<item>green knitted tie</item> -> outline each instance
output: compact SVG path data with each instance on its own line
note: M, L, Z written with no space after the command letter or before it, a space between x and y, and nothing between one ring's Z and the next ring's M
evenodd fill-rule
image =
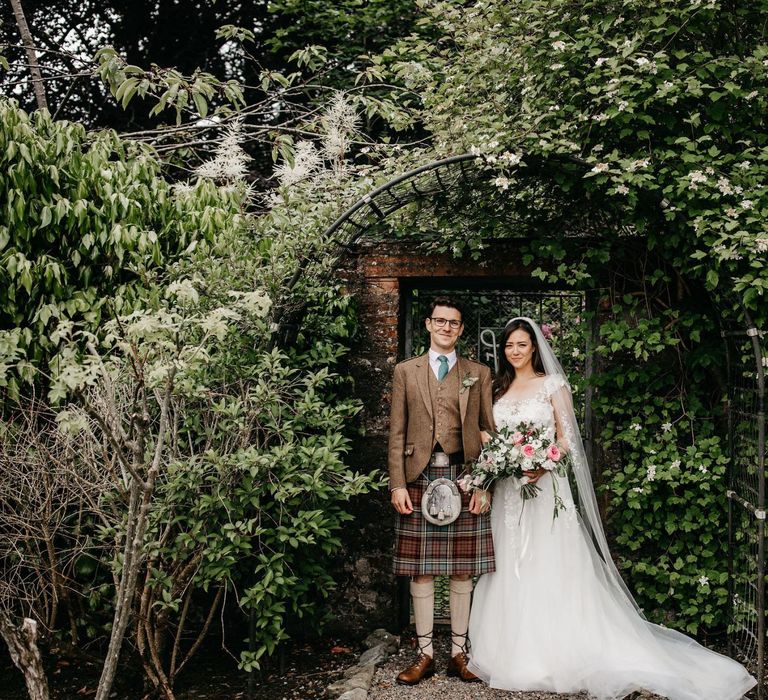
M448 364L448 358L444 355L439 355L437 358L440 364L438 372L438 381L441 381L445 378L449 371Z

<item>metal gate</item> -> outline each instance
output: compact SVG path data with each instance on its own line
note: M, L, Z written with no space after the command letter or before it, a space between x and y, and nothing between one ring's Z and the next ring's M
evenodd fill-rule
M418 286L404 291L404 358L421 355L428 350L428 335L424 323L430 301L437 296L449 296L463 306L464 331L456 349L463 356L488 365L492 373L496 372L503 329L509 319L516 316L527 316L548 327L551 334L550 341L572 384L575 406L579 406L585 444L591 464L591 430L590 391L586 382L592 371L590 346L593 326L586 318L586 298L584 293L569 291L515 291L510 289L481 287L470 288L459 280L453 288ZM449 624L449 577L435 577L435 624ZM399 624L401 630L412 621L408 577L401 577L400 587Z
M764 668L765 660L765 545L766 490L765 459L766 428L765 413L765 371L768 361L765 351L765 333L753 327L745 330L732 330L723 332L727 352L729 388L728 407L728 422L730 465L728 490L729 568L729 641L733 656L748 664L758 680L757 699L765 700Z

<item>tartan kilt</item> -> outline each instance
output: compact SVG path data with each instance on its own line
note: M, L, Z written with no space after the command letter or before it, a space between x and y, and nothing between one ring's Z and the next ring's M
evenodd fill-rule
M396 540L394 562L394 574L405 576L432 575L478 575L495 571L495 565L490 514L474 515L469 512L470 495L461 491L462 507L460 515L453 523L443 526L434 525L424 518L421 509L421 501L429 483L421 474L416 481L409 483L407 487L414 510L410 515L397 514L395 528ZM442 477L455 480L465 470L461 464L440 467L429 465L423 473L431 480Z

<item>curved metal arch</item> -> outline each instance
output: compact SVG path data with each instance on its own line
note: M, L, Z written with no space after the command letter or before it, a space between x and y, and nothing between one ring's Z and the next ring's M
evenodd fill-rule
M351 228L352 240L358 237L376 223L383 221L392 213L413 202L448 191L462 181L469 185L474 185L469 176L478 174L483 157L473 154L460 154L429 163L406 172L378 187L360 199L337 218L325 231L325 236L329 237L346 228Z
M480 171L486 166L484 156L480 154L464 153L436 160L408 171L394 178L363 196L345 211L324 231L323 240L336 236L343 248L350 246L374 226L385 221L391 214L411 203L451 191L462 183L474 189L478 187ZM581 157L571 154L556 154L546 157L531 157L525 150L517 149L527 166L523 173L542 174L548 166L567 165L575 166L587 172L593 165ZM655 209L660 212L668 208L669 203L656 193L640 189L639 200L648 206L648 211Z

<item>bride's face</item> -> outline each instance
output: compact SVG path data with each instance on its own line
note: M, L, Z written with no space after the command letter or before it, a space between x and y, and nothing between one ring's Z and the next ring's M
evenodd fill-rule
M516 329L507 338L504 350L506 358L514 368L516 372L523 369L531 364L534 351L534 347L531 339L528 333L522 329Z

